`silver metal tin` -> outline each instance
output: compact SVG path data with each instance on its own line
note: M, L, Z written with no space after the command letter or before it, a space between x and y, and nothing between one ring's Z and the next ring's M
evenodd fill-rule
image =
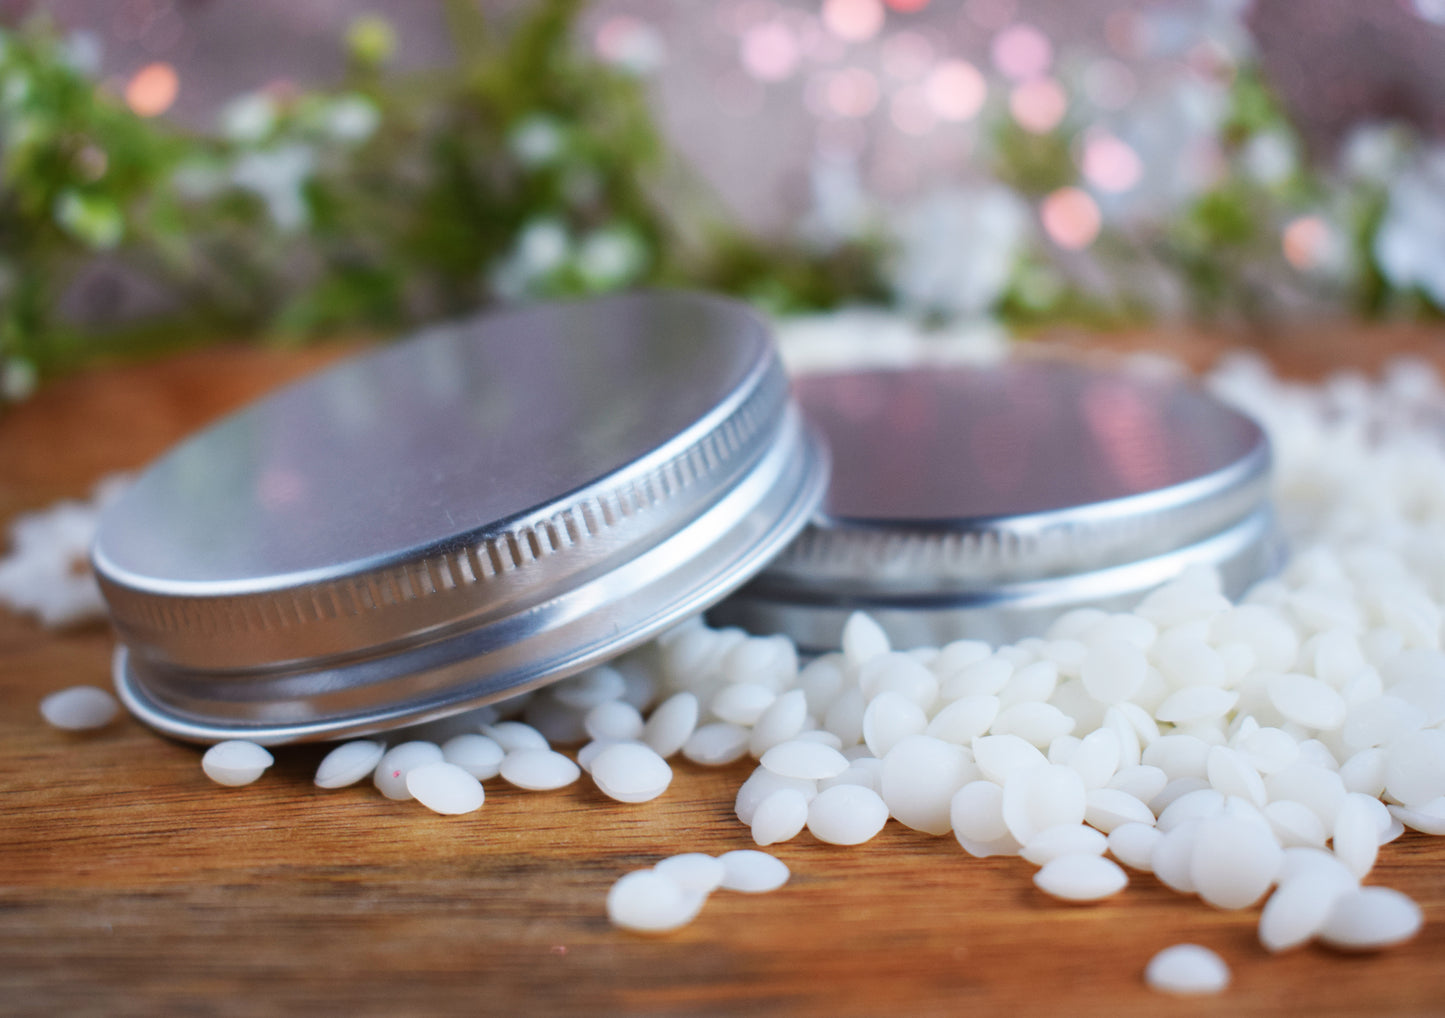
M1198 562L1220 568L1230 594L1277 569L1284 551L1268 501L1270 455L1266 437L1255 423L1183 381L1047 360L1023 360L995 367L884 370L805 376L794 384L799 400L831 446L834 471L820 517L762 574L712 613L712 619L762 632L786 632L808 650L835 649L848 614L859 609L872 613L899 646L934 645L965 636L1003 642L1041 633L1057 615L1080 606L1128 608L1145 592Z
M238 737L269 743L339 737L438 717L529 689L609 658L714 603L763 566L803 528L826 487L826 456L797 411L766 326L737 303L697 295L655 293L545 306L435 328L407 342L350 360L269 397L193 437L151 467L102 518L92 560L122 642L115 669L116 686L131 712L166 734L199 742Z

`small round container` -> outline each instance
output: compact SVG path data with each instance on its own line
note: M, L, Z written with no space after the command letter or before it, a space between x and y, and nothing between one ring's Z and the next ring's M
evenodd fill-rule
M760 576L711 614L714 622L788 634L810 651L836 649L848 614L864 609L882 624L897 646L937 645L964 636L1005 643L1042 632L1055 617L1075 607L1129 608L1148 590L1198 563L1220 568L1229 594L1276 570L1284 552L1268 502L1270 455L1266 437L1255 423L1183 381L1045 360L1022 360L998 366L886 370L804 376L794 385L800 402L831 445L834 471L820 517Z
M614 656L716 602L775 556L805 525L826 487L826 457L794 406L767 328L740 304L696 295L655 293L547 306L440 327L407 342L348 361L257 403L187 441L149 468L101 520L92 560L122 643L115 665L116 686L131 712L164 733L197 742L239 737L266 743L337 737L436 718L538 686Z

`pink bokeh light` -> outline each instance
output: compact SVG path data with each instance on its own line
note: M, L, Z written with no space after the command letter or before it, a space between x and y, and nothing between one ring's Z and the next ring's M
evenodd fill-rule
M995 36L991 46L991 57L995 67L1004 77L1017 81L1023 81L1043 75L1049 70L1053 59L1053 48L1048 38L1038 29L1028 24L1018 23L1005 28Z
M1101 225L1101 215L1098 206L1090 195L1077 187L1063 187L1046 196L1040 207L1040 216L1045 232L1056 245L1067 250L1081 250L1093 242L1098 236Z
M852 42L860 42L873 38L881 29L886 15L880 0L825 0L823 8L823 20L827 27L840 38Z
M741 40L741 60L744 68L751 76L761 81L774 82L785 80L795 72L799 63L800 47L797 38L787 26L777 21L769 21L753 26L746 31Z
M1143 162L1133 148L1115 136L1104 132L1093 132L1085 139L1080 166L1084 177L1098 190L1108 193L1120 193L1128 191L1138 184L1143 172Z
M1023 82L1014 88L1010 95L1009 105L1010 111L1016 122L1027 131L1038 134L1049 133L1061 123L1067 111L1068 100L1065 91L1058 82L1050 78L1035 78Z
M981 111L987 96L987 84L983 76L972 64L962 60L949 60L938 65L929 76L924 87L927 101L939 118L948 121L965 121L974 117Z

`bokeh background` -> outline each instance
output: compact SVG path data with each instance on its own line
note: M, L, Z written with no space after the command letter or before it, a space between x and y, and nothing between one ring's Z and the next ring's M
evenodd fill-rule
M1064 322L1102 329L1169 319L1251 330L1325 318L1439 318L1445 297L1445 9L1443 0L1158 0L725 0L721 2L446 0L0 0L0 22L21 43L48 33L51 57L93 88L94 110L54 89L9 46L11 68L0 119L0 290L13 309L0 323L0 388L15 398L42 376L93 356L195 337L385 332L492 303L647 285L698 285L738 294L781 316L867 305L925 330L983 323L1017 335Z

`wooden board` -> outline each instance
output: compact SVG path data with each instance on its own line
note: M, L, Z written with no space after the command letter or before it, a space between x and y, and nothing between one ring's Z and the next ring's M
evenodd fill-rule
M487 803L478 814L453 819L383 799L369 785L325 793L310 784L319 749L280 750L277 765L253 786L224 790L202 777L197 749L160 739L126 718L93 735L74 736L45 727L35 709L43 694L76 683L107 684L112 638L101 625L56 634L0 610L0 1012L16 1014L730 1014L874 1015L1037 1014L1440 1014L1445 1007L1445 842L1409 833L1384 849L1371 881L1403 889L1425 906L1427 927L1413 943L1378 955L1354 957L1314 947L1272 957L1256 941L1257 910L1218 912L1136 873L1126 893L1108 903L1068 908L1036 892L1022 860L971 860L950 837L934 839L892 825L875 841L853 850L822 845L806 834L774 850L793 868L791 884L772 895L715 894L693 925L666 937L641 937L612 930L604 916L604 895L617 876L675 852L749 847L751 840L732 815L732 795L749 768L705 769L678 762L673 787L657 802L627 807L605 799L585 782L555 793L526 793L489 781ZM137 467L190 430L236 404L335 355L221 348L140 367L93 372L58 382L0 420L0 519L85 491L111 470ZM1235 984L1221 997L1173 1000L1147 990L1140 973L1154 951L1181 940L1206 944L1230 961ZM1360 341L1331 360L1377 356L1382 343ZM1184 345L1207 359L1219 346L1194 337Z

